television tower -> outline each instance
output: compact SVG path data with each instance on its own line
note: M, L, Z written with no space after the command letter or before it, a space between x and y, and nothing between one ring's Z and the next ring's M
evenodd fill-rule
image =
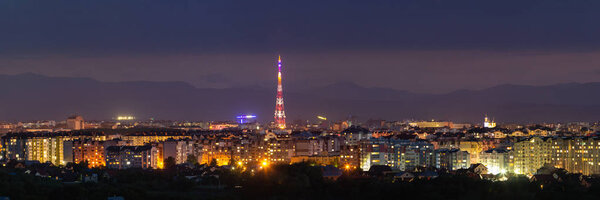
M282 85L282 79L281 66L282 66L281 62L281 58L279 55L278 62L278 81L277 90L276 103L274 116L275 122L278 128L283 129L285 129L286 126L285 119L286 118L284 108L283 94Z

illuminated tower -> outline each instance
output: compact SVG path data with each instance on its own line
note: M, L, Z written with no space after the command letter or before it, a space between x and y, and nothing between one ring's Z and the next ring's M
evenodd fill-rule
M284 104L283 96L282 83L282 79L281 66L282 66L281 62L281 58L279 55L278 62L278 80L277 91L276 102L275 111L274 115L275 123L280 129L284 129L286 126L285 121L286 115L285 117Z

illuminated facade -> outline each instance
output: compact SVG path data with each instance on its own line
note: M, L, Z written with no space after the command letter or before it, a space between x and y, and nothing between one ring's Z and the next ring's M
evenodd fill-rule
M526 139L514 143L513 150L513 155L514 161L513 172L517 174L522 174L531 175L533 174L546 163L550 163L550 149L551 151L550 143L544 139L539 137L534 137Z
M291 157L291 163L307 162L314 163L318 165L323 165L323 166L327 165L331 165L338 166L340 162L340 156L336 155L326 156L328 155L324 155L322 156L318 155L316 156L295 156Z
M139 168L152 168L153 158L153 151L155 147L148 145L143 146L111 146L106 148L106 164L108 168L116 169Z
M64 142L66 137L60 136L54 137L11 137L3 138L2 143L2 157L8 159L22 161L38 161L41 163L49 162L55 165L65 165L68 160L65 160L65 152Z
M413 122L409 123L410 126L424 128L439 128L446 127L453 128L454 126L452 122L444 121L421 121L419 122Z
M230 128L235 128L239 127L239 124L235 123L223 122L213 122L215 123L210 123L209 130L217 131L218 130L222 130Z
M234 158L234 152L232 151L233 143L228 139L205 139L200 141L202 150L200 156L200 164L210 164L214 158L219 166L224 165L228 165L230 160Z
M460 141L459 146L459 148L460 150L469 152L470 156L471 156L470 160L471 164L479 163L479 156L481 151L485 150L484 147L480 141L476 141L474 140L472 141Z
M110 146L124 146L129 145L129 141L115 140L103 141L88 139L81 140L75 140L72 142L73 146L72 150L73 158L72 162L77 163L87 161L89 168L97 167L101 167L106 166L105 159L105 149Z
M270 163L290 163L291 159L294 154L294 142L291 140L282 140L272 139L267 141L267 147L266 151L267 155L266 154L266 159L270 161Z
M360 168L365 171L369 170L371 166L376 165L386 165L390 166L393 161L391 154L393 150L389 142L385 139L380 138L376 139L372 139L363 141L360 142Z
M155 134L150 134L148 135L142 135L122 136L121 138L122 140L131 141L131 145L140 146L150 143L156 143L164 141L171 139L179 140L182 139L191 139L191 136L187 135L169 135L163 134L157 135L159 134L153 135Z
M451 170L466 169L470 167L470 154L466 151L461 151L458 149L437 149L433 154L433 158L431 161L433 162L431 166L434 166L439 169L446 169Z
M600 174L600 139L591 137L576 137L574 138L553 138L548 141L551 143L551 161L555 168L562 168L572 173L581 173L585 175Z
M323 151L322 147L317 139L300 139L295 141L295 156L310 156L317 155Z
M133 120L136 118L132 116L118 116L117 115L116 120L121 121L128 121Z
M502 174L513 171L513 155L508 150L502 149L492 149L485 151L481 152L479 156L479 162L487 167L489 174Z
M342 166L346 167L346 166L351 169L354 169L360 166L360 149L358 145L342 145L340 149L340 166Z
M274 116L275 124L278 128L283 129L287 128L286 127L286 123L285 119L286 119L284 108L283 92L282 85L282 74L281 69L282 65L281 62L281 58L279 55L278 62L278 83L277 87L276 106Z
M487 118L487 114L484 119L484 128L494 128L496 127L496 123L492 120L489 120L488 116Z
M162 145L163 158L173 157L175 160L177 165L178 164L186 163L188 155L192 155L196 157L197 159L196 147L195 143L193 141L189 140L168 140L161 143Z
M104 150L103 141L83 140L77 140L73 142L73 159L74 163L78 163L86 161L88 162L88 166L92 168L95 167L105 166Z
M434 145L427 142L419 141L414 142L406 140L394 140L392 147L392 158L391 167L401 170L412 170L418 167L426 167L432 158L434 150Z

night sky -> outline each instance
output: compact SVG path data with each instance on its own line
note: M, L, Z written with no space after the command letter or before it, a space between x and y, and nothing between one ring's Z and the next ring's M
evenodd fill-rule
M211 1L189 0L82 0L78 1L60 0L51 1L3 0L0 4L0 74L13 74L31 72L49 76L88 77L104 81L148 80L153 81L184 81L203 88L220 88L258 86L273 87L276 80L276 55L282 54L284 66L284 84L308 86L318 86L344 81L370 87L382 87L428 93L439 93L462 89L478 89L504 84L543 85L570 82L592 82L600 80L600 0L563 1L555 0L527 1L523 0L483 1L446 0L384 1L243 1L225 0Z

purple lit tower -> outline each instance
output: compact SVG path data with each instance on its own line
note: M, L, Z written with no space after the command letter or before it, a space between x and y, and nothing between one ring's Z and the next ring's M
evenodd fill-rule
M281 69L282 65L281 62L281 58L279 55L278 62L278 83L277 90L276 103L274 116L275 122L278 128L283 129L285 129L286 125L285 121L286 115L285 117L284 104L283 96L282 83L282 76Z

